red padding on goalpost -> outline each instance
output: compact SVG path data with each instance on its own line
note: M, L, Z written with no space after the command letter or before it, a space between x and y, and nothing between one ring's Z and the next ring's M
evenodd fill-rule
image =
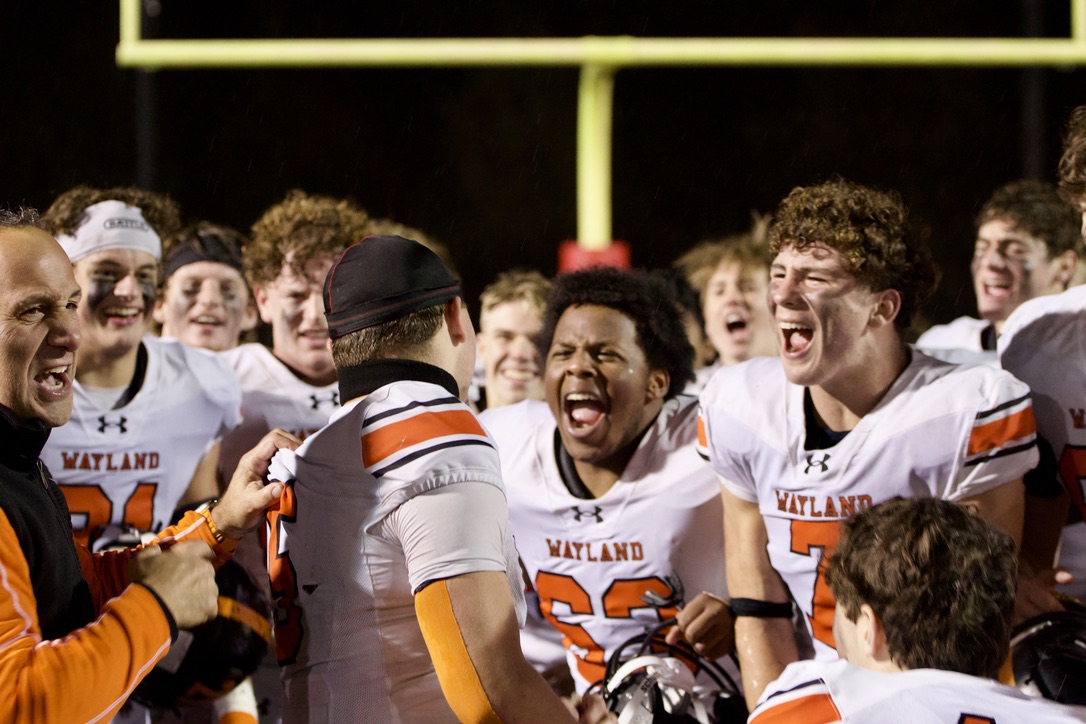
M613 240L607 249L596 251L585 250L574 239L560 243L558 261L558 273L565 272L597 266L607 266L621 268L629 268L631 264L631 251L627 242L620 240Z

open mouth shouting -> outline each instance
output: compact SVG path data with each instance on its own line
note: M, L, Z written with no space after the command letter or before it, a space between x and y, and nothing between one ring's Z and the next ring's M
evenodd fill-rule
M577 438L585 438L591 436L601 425L608 411L607 407L597 394L590 392L568 392L563 399L563 410L566 430L573 436Z
M802 356L811 346L814 332L812 328L798 323L790 322L779 322L779 326L782 336L782 353L788 357L795 357Z
M38 389L48 398L63 398L71 392L72 364L63 364L46 369L34 376L33 380Z

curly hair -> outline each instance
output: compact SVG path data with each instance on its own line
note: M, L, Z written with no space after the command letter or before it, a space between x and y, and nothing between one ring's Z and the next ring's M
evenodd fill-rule
M931 498L904 499L896 498L863 511L843 524L842 536L825 569L825 580L848 619L856 622L863 604L869 605L882 621L891 660L902 669L933 668L984 677L994 677L1007 655L1017 582L1017 558L1014 540L961 506L944 500Z
M42 229L42 222L37 210L31 207L19 207L13 211L8 209L0 209L0 228L23 227Z
M638 343L652 369L665 369L671 375L667 398L679 394L694 377L693 369L694 351L685 333L679 308L666 284L660 279L638 270L623 270L607 267L594 268L562 274L554 279L538 343L541 355L545 360L559 320L568 307L585 305L609 307L626 315L635 325Z
M770 220L769 216L755 213L753 227L749 232L700 242L675 260L671 265L682 272L690 286L696 291L703 304L712 274L724 263L736 264L744 269L755 268L768 271L771 260L768 250L767 235Z
M298 189L290 190L282 201L269 208L251 227L251 238L244 250L244 257L246 277L251 285L265 285L278 277L287 262L296 273L303 274L306 261L325 255L334 257L369 233L367 226L368 214L350 200L321 195L310 195Z
M912 227L906 207L897 193L876 190L838 178L814 186L794 188L780 204L769 230L769 251L774 256L787 247L803 250L816 245L823 245L837 251L843 256L846 270L872 291L898 290L903 304L895 322L899 329L907 329L920 304L933 292L936 282L936 272L928 250L920 241L918 232Z
M1080 209L1086 209L1086 105L1075 108L1072 112L1064 138L1063 152L1059 162L1060 189L1065 199Z
M1036 180L1017 180L1009 183L997 189L984 205L976 218L977 228L992 220L1007 220L1020 230L1044 242L1047 247L1049 260L1069 250L1078 252L1082 244L1081 229L1081 214L1065 200L1054 185Z
M166 195L133 187L116 187L101 190L80 184L57 197L41 217L45 230L54 235L71 234L84 223L84 212L90 206L103 201L114 200L139 208L147 222L162 239L176 232L181 226L179 205Z

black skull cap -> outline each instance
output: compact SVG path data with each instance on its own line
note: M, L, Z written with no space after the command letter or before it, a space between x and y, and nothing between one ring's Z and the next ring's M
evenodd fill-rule
M323 299L330 338L336 339L356 331L397 319L419 310L445 303L461 294L460 282L434 252L418 242L398 236L368 236L345 250L334 262L327 275L324 286Z

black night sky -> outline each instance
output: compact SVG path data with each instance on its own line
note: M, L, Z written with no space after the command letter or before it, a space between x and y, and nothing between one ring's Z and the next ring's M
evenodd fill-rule
M351 197L372 213L419 227L451 247L471 298L499 271L515 264L555 272L558 243L575 235L575 131L578 70L574 68L513 68L174 70L146 73L115 67L119 12L115 0L5 0L0 18L0 64L5 82L0 110L0 204L46 207L56 194L75 184L109 185L143 183L174 196L188 218L206 218L245 228L290 188ZM614 118L614 234L630 243L636 266L665 265L700 239L744 230L752 210L771 211L788 189L839 174L860 182L898 190L931 231L930 243L943 264L943 284L929 311L936 322L973 310L968 278L974 213L996 185L1024 176L1054 179L1062 127L1073 107L1086 102L1085 65L1069 69L873 69L680 67L624 69L616 76ZM842 1L833 3L694 1L563 2L477 0L289 3L249 0L159 0L148 34L166 38L380 37L781 36L1067 37L1070 19L1066 0L989 2ZM145 84L151 106L138 104L140 84Z

